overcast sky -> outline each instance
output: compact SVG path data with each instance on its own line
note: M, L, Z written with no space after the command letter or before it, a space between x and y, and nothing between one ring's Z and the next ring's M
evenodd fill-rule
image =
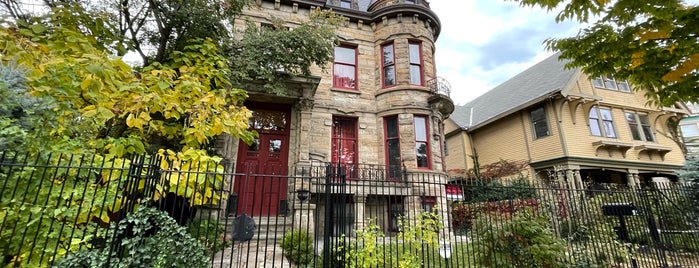
M436 53L437 75L446 79L451 85L451 99L458 105L464 104L554 53L546 50L543 41L550 37L567 37L576 35L580 28L577 23L567 22L557 24L554 20L557 12L550 12L537 8L521 7L512 1L496 0L431 0L430 6L440 19L442 28L436 44Z

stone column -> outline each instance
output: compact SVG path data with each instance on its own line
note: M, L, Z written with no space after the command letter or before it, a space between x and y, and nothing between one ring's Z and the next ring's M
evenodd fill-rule
M298 111L299 114L297 123L299 128L296 149L298 153L296 157L298 162L305 162L309 161L310 157L311 139L310 135L312 126L312 110L314 106L314 100L307 98L302 98L296 103L295 107Z
M366 222L365 221L366 216L365 218L366 201L367 197L366 195L361 195L357 194L353 196L354 200L355 210L354 220L355 218L354 226L353 230L363 230L365 227Z
M635 189L639 187L640 186L640 182L639 177L637 173L631 170L629 170L627 174L627 183L630 188Z
M294 202L294 208L293 229L301 230L306 231L312 236L315 232L315 215L316 205L309 203L309 201L302 202Z

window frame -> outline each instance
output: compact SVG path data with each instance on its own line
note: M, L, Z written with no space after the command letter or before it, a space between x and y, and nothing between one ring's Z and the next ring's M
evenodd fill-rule
M400 146L400 127L399 119L397 115L393 115L384 117L384 141L385 157L385 161L387 172L387 179L398 180L401 178L401 168L402 160ZM391 156L390 143L393 141L397 147L397 166L393 165L391 160L396 156ZM395 136L389 136L389 124L393 119L395 122Z
M424 86L424 64L422 54L423 54L422 47L422 42L418 41L410 40L408 46L408 52L409 70L410 84L413 85ZM418 69L419 83L414 83L413 78L413 68L415 65ZM417 45L417 63L414 63L413 60L412 47Z
M546 137L551 136L551 131L548 119L547 109L546 109L545 105L541 105L529 111L529 115L532 132L532 136L534 140ZM537 124L542 122L536 121L534 119L534 112L541 110L542 112L543 118L543 122L546 128L545 134L541 136L538 135L537 126Z
M596 105L591 107L588 113L588 126L590 130L591 135L600 137L611 138L618 138L618 134L614 125L613 114L611 108L603 108ZM593 119L595 120L597 128L600 132L599 136L592 131L592 125ZM610 136L607 132L606 126L605 122L609 122L609 126L610 126L613 133L614 134ZM608 112L611 118L607 120L602 117L602 112L600 111L604 111ZM593 118L592 119L591 113L594 109L596 113L596 118Z
M431 169L431 153L430 146L431 148L430 140L430 136L428 116L424 115L414 115L413 120L415 139L416 159L417 169ZM424 166L421 163L420 158L418 152L418 145L425 143L425 147L426 153L425 160L426 162ZM424 120L424 140L418 140L418 119Z
M611 75L603 75L601 76L597 76L592 79L592 83L593 87L598 88L614 91L617 91L627 93L631 93L631 88L627 80L620 81L616 79Z
M353 0L339 0L339 4L338 6L342 8L352 9L353 2L351 1ZM348 7L344 6L343 5L343 4L347 4L349 5Z
M625 119L630 132L633 140L648 142L656 142L657 140L654 134L647 114L641 114L634 112L627 111L625 114ZM629 121L629 116L633 116L633 121ZM645 124L644 122L641 117L645 117Z
M396 70L395 51L395 45L393 41L381 44L381 80L382 88L388 88L393 87L397 85L397 74ZM385 48L391 46L391 56L392 54L391 64L387 65L386 62ZM386 81L387 68L389 68L392 67L393 83L391 84L387 84Z
M344 175L349 179L358 179L358 173L359 140L358 129L358 118L354 117L337 116L333 116L332 120L333 124L331 132L331 164L338 169L333 171L343 175ZM338 152L342 145L350 144L351 149ZM347 137L342 134L350 134L350 137ZM348 153L351 153L348 158L346 157Z
M332 74L333 88L345 89L350 90L358 90L358 78L357 80L358 73L358 50L356 45L342 44L335 46L334 50L333 61L333 69ZM354 69L353 76L354 74L353 87L346 87L340 83L337 83L336 74L336 67L337 65L353 67ZM339 48L351 50L354 52L354 63L341 62L337 61L337 49Z

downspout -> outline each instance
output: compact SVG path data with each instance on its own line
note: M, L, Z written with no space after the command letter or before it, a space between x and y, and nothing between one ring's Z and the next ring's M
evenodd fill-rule
M555 96L551 95L548 99L551 106L553 110L559 135L560 142L562 147L564 157L569 157L568 153L567 146L564 135L562 125L561 127L562 122L558 113L558 109L556 109L555 104L553 100Z

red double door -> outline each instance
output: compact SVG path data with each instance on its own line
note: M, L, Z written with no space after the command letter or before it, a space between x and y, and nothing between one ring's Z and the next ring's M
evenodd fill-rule
M288 167L289 135L289 118L290 110L287 106L283 108L257 107L252 105L247 107L254 112L249 125L250 129L258 132L259 136L253 143L248 145L241 141L239 145L236 169L236 176L234 186L234 190L238 195L237 213L258 216L275 216L283 212L286 199Z

